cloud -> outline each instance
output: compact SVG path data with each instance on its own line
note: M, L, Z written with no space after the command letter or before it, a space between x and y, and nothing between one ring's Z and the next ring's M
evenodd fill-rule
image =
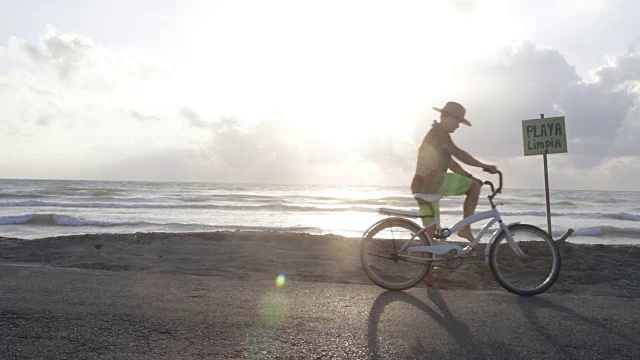
M522 154L521 120L536 118L542 113L547 116L566 115L570 157L574 156L581 167L594 166L611 157L629 154L628 140L622 138L621 129L629 129L633 119L637 119L638 92L632 90L640 77L640 58L637 54L613 57L610 63L596 70L592 82L580 77L573 66L555 49L543 48L527 42L508 52L498 61L468 65L463 71L465 77L464 88L457 91L468 109L468 117L474 121L474 127L466 131L460 131L460 138L474 145L478 151L493 157L517 156ZM491 139L485 145L476 139ZM624 148L627 153L620 152Z
M614 145L614 148L617 154L621 156L638 156L638 145L640 142L640 102L636 101L634 108L630 111L628 113L625 121L619 129L616 135L618 140Z
M15 132L20 132L19 129L29 125L48 126L55 123L59 116L64 114L55 95L29 73L22 71L16 71L5 76L0 76L0 116L5 117L7 122L11 124Z
M327 139L316 135L308 130L296 128L284 120L264 120L251 125L232 117L221 117L216 121L207 122L205 126L192 128L205 131L204 138L197 147L200 170L209 179L216 181L271 183L312 183L320 181L346 181L350 179L326 173L327 169L344 164L350 161L363 161L357 153L345 152L331 146ZM191 118L202 120L201 115L183 106L183 114Z
M564 98L559 101L558 107L572 117L574 126L570 129L572 136L571 151L584 160L579 163L585 166L592 166L619 156L632 155L640 155L637 145L633 143L640 133L638 127L633 125L638 123L638 105L640 105L640 92L633 90L640 82L640 54L628 54L613 57L610 63L597 69L594 73L595 82L582 82L571 87ZM635 151L629 152L635 146Z
M140 121L146 122L147 121L160 121L161 119L162 118L156 116L150 115L144 115L137 111L133 110L129 110L127 113L128 115L137 120Z
M446 100L459 100L467 109L467 116L474 126L470 128L462 127L453 137L462 148L472 153L494 158L523 155L521 120L536 118L543 112L547 116L557 114L558 101L565 97L570 88L581 81L574 67L556 49L539 47L529 41L504 51L499 58L489 61L476 62L460 66L455 73L459 74L452 91L440 100L443 104Z
M460 13L465 14L473 13L476 9L478 4L477 5L477 0L449 0L450 5L455 11Z
M521 120L537 118L543 113L547 117L562 115L566 117L568 153L553 156L552 166L555 172L564 175L557 181L565 188L588 188L594 186L606 188L599 179L610 176L598 173L627 167L625 173L640 176L636 160L640 155L640 149L637 145L640 135L640 54L628 54L612 56L607 63L593 71L590 78L582 78L571 63L556 49L537 46L529 41L502 52L501 56L493 60L467 64L458 68L459 80L451 92L443 95L440 101L457 100L467 106L467 115L474 125L470 128L462 127L453 135L455 143L481 160L502 166L516 181L510 186L529 186L539 183L522 174L531 174L531 165L521 167L520 163L537 163L535 159L523 156ZM394 165L385 156L391 153L399 164L407 163L395 146L389 146L389 142L378 140L379 153L372 151L367 158L377 163L380 170ZM628 182L612 181L617 186L630 186ZM429 131L422 118L420 128ZM415 159L415 154L405 155Z
M4 119L0 118L0 135L4 134L12 136L14 135L18 135L19 133L16 127L8 121Z
M636 96L629 93L612 89L601 83L579 84L572 87L558 105L570 120L567 130L571 154L590 159L583 165L588 166L597 164L602 161L604 157L616 156L615 145L618 140L619 130L622 126L628 113L633 109Z
M4 76L0 76L0 93L6 93L11 91L15 91L16 87L15 86L8 78Z
M612 188L623 189L631 189L636 190L638 189L637 180L640 173L640 159L636 156L623 157L618 157L610 159L604 162L597 167L593 169L596 178L601 178L601 188L608 189Z
M158 103L165 102L168 93L174 94L174 90L169 84L172 80L166 63L159 58L134 57L130 52L107 49L95 43L91 38L78 34L61 32L52 25L48 25L45 33L40 35L38 44L34 44L15 36L10 38L7 54L20 62L34 74L53 85L50 87L65 91L78 90L91 93L110 93L115 98L120 98L124 101L131 101L133 97L158 96ZM49 74L54 74L59 82L55 83Z
M269 121L262 122L253 127L245 127L233 119L223 118L207 127L209 132L204 145L190 146L157 147L134 153L121 150L112 153L114 157L96 171L98 177L107 177L111 174L125 174L128 179L177 180L271 183L295 183L304 181L312 176L304 147L296 142L293 129L283 122Z
M34 113L32 114L32 118L35 119L35 124L39 126L48 126L54 124L60 118L65 118L65 113L55 101L51 99L48 99L39 106L34 108Z
M98 172L98 178L110 178L115 174L123 174L127 179L136 180L180 181L196 180L199 177L193 177L193 173L198 169L190 164L190 159L197 158L197 153L185 149L175 148L165 148L163 149L148 150L140 153L128 155L105 163Z
M16 62L17 68L0 75L0 114L19 132L35 136L32 126L40 127L61 124L68 126L93 125L107 121L114 125L125 119L133 118L141 122L156 121L170 117L165 109L176 106L171 101L175 96L175 89L171 87L167 72L155 64L129 57L126 53L104 49L88 37L71 33L63 33L49 25L46 32L40 35L39 42L32 44L18 37L10 37L8 49L4 53Z
M29 72L18 70L4 76L0 75L0 93L16 93L23 90L29 92L31 92L36 95L53 95L53 92L35 78Z
M594 77L599 81L597 82L614 90L628 90L628 88L640 85L640 52L636 53L623 54L612 57L609 63L601 67L594 71Z
M302 169L305 164L305 149L294 133L293 129L283 122L261 122L251 128L242 128L238 122L232 119L222 119L213 130L213 135L211 141L211 150L228 171L258 182L262 181L271 182L293 182L304 178Z
M637 47L640 45L640 36L638 36L633 39L633 40L629 42L628 51L629 54L640 52L640 48Z
M206 158L211 166L207 166L209 175L215 173L218 177L232 181L271 182L281 182L288 183L306 180L309 169L315 165L341 160L334 151L326 146L326 140L318 138L307 132L293 128L288 122L276 120L265 120L249 126L234 117L221 117L216 121L207 121L198 112L187 106L182 106L177 110L180 118L187 121L190 128L207 131L206 146L200 148L201 157Z
M179 114L183 119L187 120L189 125L196 128L206 128L211 126L210 124L203 120L203 118L196 112L192 109L185 106L179 107Z
M482 160L522 171L530 168L518 166L523 160L521 120L537 118L541 112L547 116L566 115L570 152L554 162L563 166L562 172L566 177L566 186L571 187L571 180L588 187L584 174L596 177L597 170L613 169L602 165L614 162L618 157L638 156L639 121L638 92L633 90L638 78L637 55L617 56L604 66L594 71L594 77L588 81L579 76L574 66L556 49L537 46L529 41L503 52L496 60L470 64L461 69L460 88L454 90L450 96L463 102L467 107L469 116L474 124L472 128L463 128L453 136L455 141L463 148ZM290 182L295 181L313 182L312 172L331 166L350 165L354 175L365 169L378 178L395 179L396 184L406 180L414 170L418 145L424 133L416 136L417 142L390 133L364 139L355 138L351 147L341 148L302 130L296 130L285 122L264 121L253 127L245 127L241 121L231 119L208 122L191 108L181 107L180 114L192 127L211 130L210 145L206 151L217 166L250 181ZM530 175L514 176L518 184L531 184ZM420 129L426 132L428 128L422 118ZM536 159L527 159L529 164Z
M303 182L370 183L383 182L407 185L414 169L418 145L432 118L421 117L414 136L408 134L416 114L403 108L412 106L411 102L398 102L403 109L389 109L377 103L376 91L363 92L355 107L347 93L361 90L355 86L335 95L340 101L329 102L327 117L340 120L322 123L315 107L318 103L310 100L292 111L286 107L299 100L285 97L285 102L274 105L261 103L262 108L277 109L278 119L264 120L266 111L242 112L244 107L254 107L248 99L229 97L240 104L230 112L236 117L221 117L222 110L207 106L211 98L219 99L232 93L225 90L203 97L202 91L184 92L169 82L171 74L152 64L147 64L102 47L83 35L61 32L50 26L35 45L18 38L11 39L4 55L23 56L23 68L0 75L0 136L18 133L40 141L59 130L56 126L74 124L74 134L86 134L83 125L106 132L95 137L95 145L122 149L117 153L109 153L113 172L100 174L106 178L111 174L129 174L143 180L147 171L150 179L180 180L180 173L192 180L288 183ZM521 120L564 114L567 119L569 153L555 158L552 165L568 184L598 184L597 172L625 171L626 176L640 176L638 164L640 131L640 54L634 53L612 56L586 79L580 76L571 62L557 49L525 42L503 52L495 59L463 65L447 72L450 91L437 99L424 99L429 105L441 105L449 99L464 103L474 127L461 129L453 136L456 143L481 159L521 172L508 178L517 180L513 185L530 183L521 162L536 163L535 159L523 160ZM359 130L368 124L366 119L382 107L386 119L399 119L384 132L373 121L370 129ZM458 1L451 3L461 11L473 11L476 1ZM80 149L60 144L59 149L71 153ZM10 147L0 143L0 151L21 151ZM33 143L13 141L30 150ZM117 129L125 125L129 132L125 137ZM245 84L239 81L230 87L241 90ZM164 127L152 126L151 121L161 121ZM142 138L145 148L136 147Z
M380 137L369 139L360 149L360 158L364 161L376 164L382 172L389 174L400 172L406 173L415 171L417 148L414 144L406 140L380 136Z
M574 16L579 15L596 14L601 12L608 7L607 6L610 1L606 0L565 0L563 1L555 2L556 6L561 12L565 14Z
M37 47L24 40L14 37L10 40L13 46L25 53L29 59L36 63L47 65L57 70L59 78L63 80L68 80L83 67L93 65L97 65L96 62L99 58L96 53L100 51L90 38L73 33L65 34L60 33L57 29L49 25L46 33L40 36L40 41Z

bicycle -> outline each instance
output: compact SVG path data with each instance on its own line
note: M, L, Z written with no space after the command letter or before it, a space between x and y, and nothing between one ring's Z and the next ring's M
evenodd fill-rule
M498 222L499 227L493 234L485 248L483 260L488 263L495 278L500 285L509 292L523 296L533 296L544 292L550 288L558 277L561 265L561 260L557 245L548 233L533 225L517 223L504 224L494 199L502 189L502 173L498 171L499 183L498 189L489 181L484 181L482 185L490 185L491 193L488 197L492 210L476 213L459 221L450 228L442 228L438 215L420 215L418 212L386 208L379 209L379 213L390 216L372 225L363 235L361 245L361 263L368 277L377 285L388 290L405 290L415 286L425 277L432 265L448 268L458 268L462 263L462 258L469 255L487 232ZM472 242L464 247L446 241L450 235L467 226L486 219L491 219L477 234ZM443 197L437 194L414 194L414 199L426 202L434 213L432 204ZM423 218L432 217L435 223L425 227L420 226L408 218ZM428 230L433 227L433 239ZM435 245L434 238L440 242Z

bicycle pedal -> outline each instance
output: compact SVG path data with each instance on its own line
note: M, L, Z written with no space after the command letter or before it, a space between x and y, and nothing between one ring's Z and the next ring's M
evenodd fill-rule
M435 265L435 267L441 267L449 269L455 269L461 266L463 262L463 258L457 257L459 258L453 258L445 260L442 261Z
M468 254L468 256L473 257L480 257L479 253L474 247Z
M453 249L447 252L448 253L443 254L443 258L449 260L458 257L458 251L455 249Z

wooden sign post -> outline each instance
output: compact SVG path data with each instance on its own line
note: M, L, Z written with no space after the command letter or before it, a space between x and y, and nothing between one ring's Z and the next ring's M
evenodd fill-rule
M545 187L545 194L548 234L552 238L551 216L549 194L548 165L547 154L562 153L567 153L567 145L565 123L565 116L548 118L544 118L544 114L540 114L540 119L522 120L522 128L524 151L524 156L539 155L543 155L543 160ZM571 228L557 241L564 241L574 232Z

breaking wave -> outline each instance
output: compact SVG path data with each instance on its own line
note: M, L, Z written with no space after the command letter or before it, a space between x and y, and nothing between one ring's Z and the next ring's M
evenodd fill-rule
M281 211L294 212L331 212L338 211L375 212L378 208L359 206L310 206L298 205L276 204L240 205L218 204L204 204L195 202L179 203L143 203L101 202L57 202L37 200L30 200L26 201L17 201L0 203L0 207L30 207L69 208L95 208L154 209L214 209L234 211L235 210Z
M316 227L306 226L261 226L239 225L221 225L199 224L173 223L158 223L142 221L104 221L87 219L71 216L51 213L49 214L31 214L12 216L0 216L0 225L51 226L55 226L72 227L76 226L95 227L128 227L134 232L136 227L141 227L148 229L182 228L184 230L200 230L211 231L221 230L270 231L298 232L311 233L320 233L324 230Z
M129 226L147 224L144 222L135 221L123 222L115 222L91 220L81 218L67 215L62 215L51 213L49 214L32 214L9 216L0 216L0 225L14 225L18 224L31 225L50 225L73 226L119 226Z

